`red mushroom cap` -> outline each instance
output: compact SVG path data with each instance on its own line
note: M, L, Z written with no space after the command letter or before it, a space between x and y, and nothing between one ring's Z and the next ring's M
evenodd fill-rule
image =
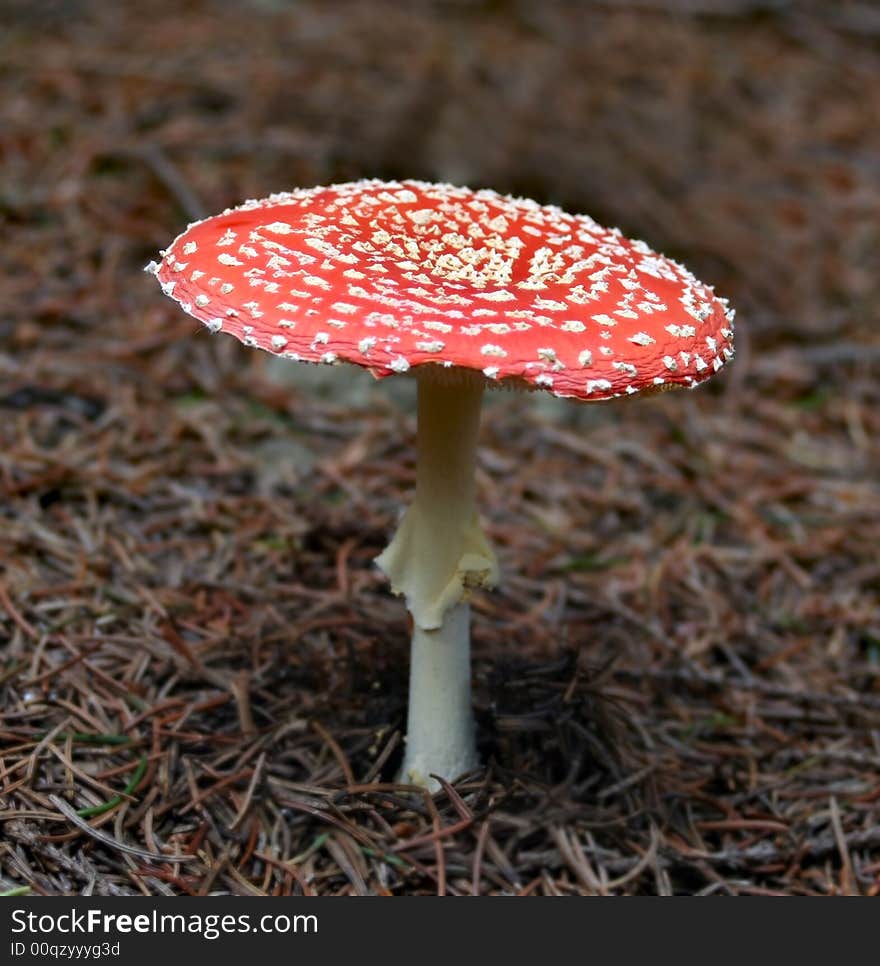
M271 195L191 225L151 267L166 293L211 330L229 332L245 343L293 360L359 364L380 378L431 363L480 371L490 380L512 380L562 396L590 400L701 383L733 356L733 311L681 265L585 216L492 192L415 181L389 182L371 180Z

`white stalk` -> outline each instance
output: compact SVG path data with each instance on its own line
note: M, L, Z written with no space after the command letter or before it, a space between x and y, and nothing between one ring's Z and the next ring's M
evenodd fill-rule
M469 632L470 608L466 601L461 601L447 612L442 626L435 630L425 630L414 622L412 634L409 701L405 755L400 775L401 780L435 789L437 783L429 777L436 774L451 781L478 765L471 700L471 676Z
M445 380L432 373L419 376L416 494L391 543L376 561L391 581L393 591L404 595L413 620L412 656L406 750L401 778L430 787L432 772L450 781L477 764L471 703L468 589L495 585L498 565L478 522L475 494L475 459L483 385L480 381L466 378Z

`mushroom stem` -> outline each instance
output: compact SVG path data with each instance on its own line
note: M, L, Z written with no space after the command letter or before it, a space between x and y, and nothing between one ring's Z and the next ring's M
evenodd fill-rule
M475 741L475 730L471 706L471 679L469 631L470 607L466 601L461 601L447 612L442 626L435 630L425 630L414 622L411 644L410 686L405 756L400 773L400 780L437 790L437 782L429 777L436 774L451 781L478 765Z
M475 492L475 461L483 382L465 378L447 381L432 373L420 374L418 389L418 455L415 498L390 545L376 561L390 579L393 591L404 595L413 620L412 655L407 743L402 775L405 780L431 787L431 773L452 780L477 764L470 696L469 588L495 585L498 563L478 523Z

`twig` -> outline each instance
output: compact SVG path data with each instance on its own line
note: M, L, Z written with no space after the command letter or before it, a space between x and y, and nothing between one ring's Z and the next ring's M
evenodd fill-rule
M87 822L69 805L62 799L57 796L49 794L48 799L69 821L86 834L112 849L132 855L151 862L192 862L197 860L197 856L177 854L166 854L156 853L135 847L122 842L112 836L93 827Z

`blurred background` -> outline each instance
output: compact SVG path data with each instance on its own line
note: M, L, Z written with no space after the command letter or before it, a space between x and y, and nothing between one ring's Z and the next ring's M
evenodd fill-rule
M880 6L871 0L144 0L0 0L0 685L13 810L0 867L4 883L47 892L77 891L93 878L107 891L354 891L599 892L622 875L618 891L877 892L880 704ZM476 601L475 684L487 777L468 791L486 824L477 868L472 830L445 838L450 875L436 873L430 813L387 798L337 810L329 847L310 849L323 826L314 803L355 779L392 781L403 712L407 637L403 612L371 566L412 486L412 421L406 394L357 371L268 366L262 354L202 333L141 270L190 221L273 191L364 177L417 178L492 188L586 213L680 260L737 308L737 360L703 389L605 408L505 394L486 416L480 483L482 505L508 579L496 595ZM37 833L65 831L45 795L59 790L85 808L101 798L72 780L71 764L117 788L138 764L130 751L102 748L93 735L122 735L150 766L137 780L142 801L109 810L118 836L208 850L189 878L170 882L73 833L52 853ZM414 840L409 871L380 859L396 838ZM93 734L47 755L45 734ZM302 877L258 857L303 855ZM444 823L459 820L450 801L439 801ZM596 696L607 687L623 716Z
M6 311L32 317L32 305L76 298L78 311L109 311L99 294L80 291L70 263L74 254L102 261L104 285L137 289L131 274L183 221L271 191L369 176L443 180L523 195L592 215L681 259L736 303L756 352L785 341L826 347L823 358L874 340L880 279L876 269L880 227L880 91L877 84L880 11L876 3L778 0L438 0L434 2L266 0L119 4L2 0L2 211L7 243ZM66 241L36 278L28 246L28 227L50 215L64 224Z

